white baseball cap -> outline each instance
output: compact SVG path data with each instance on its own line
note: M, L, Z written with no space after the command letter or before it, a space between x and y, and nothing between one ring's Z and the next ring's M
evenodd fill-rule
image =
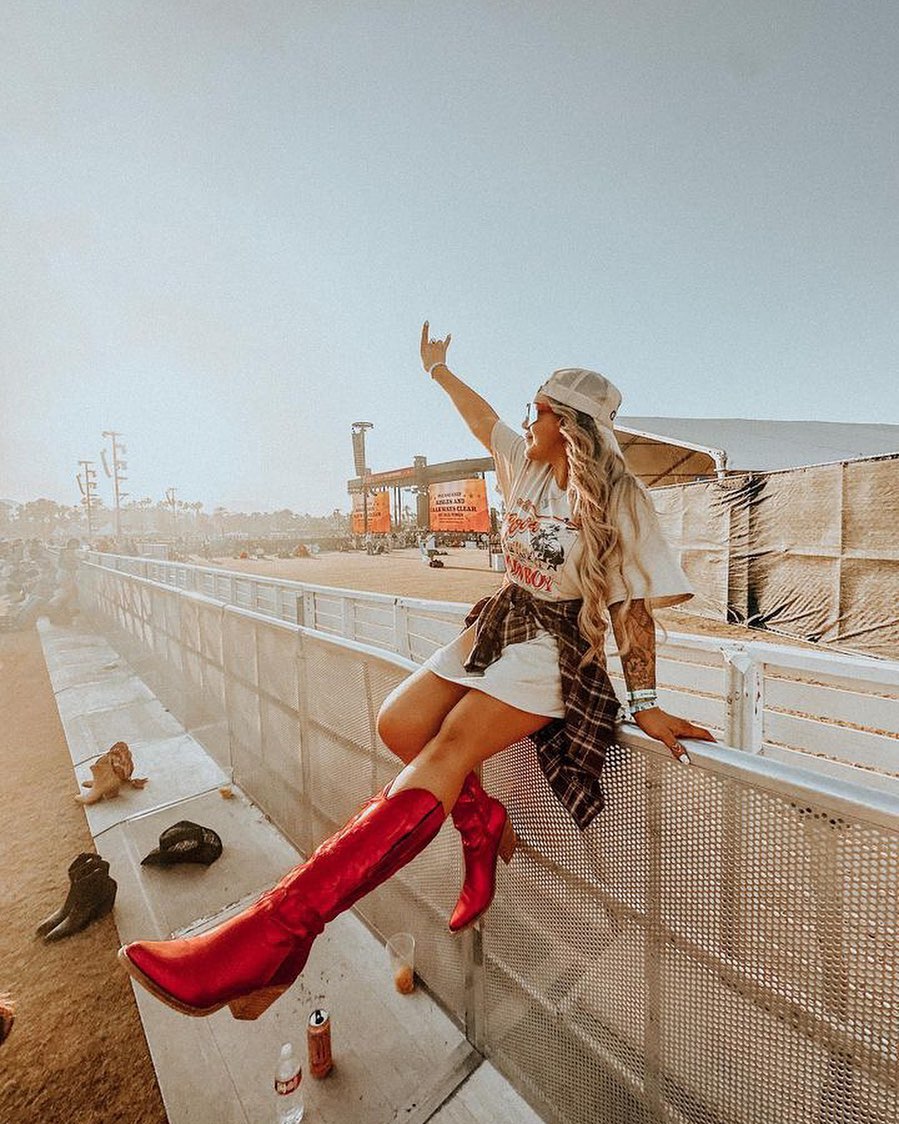
M537 396L545 396L586 414L599 424L611 430L622 400L621 392L605 376L592 370L577 368L566 368L554 371L546 382L538 389Z

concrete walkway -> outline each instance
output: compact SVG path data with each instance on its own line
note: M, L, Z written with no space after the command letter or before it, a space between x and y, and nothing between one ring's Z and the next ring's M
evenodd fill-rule
M310 1011L319 1005L331 1011L334 1072L322 1082L304 1078L308 1124L426 1124L539 1124L540 1119L489 1063L483 1061L452 1022L422 989L406 997L395 992L382 944L352 912L337 919L316 942L305 971L290 991L255 1022L234 1021L227 1009L198 1020L175 1013L135 985L139 1009L170 1124L264 1124L277 1118L272 1080L280 1044L293 1040L305 1059L305 1023ZM38 630L78 782L90 778L90 764L119 739L130 744L137 775L150 778L143 790L124 788L118 797L85 808L90 831L118 884L115 919L122 942L202 931L251 901L300 859L298 852L239 790L228 800L218 790L231 780L180 725L103 637L80 630L55 628L42 620ZM183 818L212 827L223 839L224 853L212 866L141 867L141 858L157 844L160 831Z

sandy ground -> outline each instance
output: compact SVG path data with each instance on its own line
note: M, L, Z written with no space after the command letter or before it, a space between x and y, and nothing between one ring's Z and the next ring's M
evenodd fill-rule
M383 555L370 556L360 551L344 553L328 552L309 558L282 559L272 558L257 559L219 558L205 564L228 570L252 573L307 583L439 601L470 603L499 588L503 574L490 570L488 554L482 550L452 549L438 559L444 563L443 568L432 568L423 562L418 549L402 549ZM204 564L198 557L197 564Z
M0 989L13 993L17 1003L16 1023L0 1052L0 1120L5 1124L33 1124L64 1121L74 1124L164 1124L166 1117L128 978L118 967L114 956L119 944L112 914L57 944L47 944L33 934L37 924L64 902L68 886L67 866L80 851L95 851L82 808L72 800L78 789L36 630L0 634L0 764L5 796L4 829L0 835L0 904L3 923L0 929Z

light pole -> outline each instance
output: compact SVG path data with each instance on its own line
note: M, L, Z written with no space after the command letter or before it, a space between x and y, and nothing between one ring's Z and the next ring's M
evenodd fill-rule
M352 422L352 437L355 471L362 480L363 512L363 534L368 534L368 488L367 483L368 469L366 464L365 443L365 431L373 428L373 423L365 421Z
M172 515L172 532L175 536L177 532L176 490L175 486L165 489L165 498L170 507Z
M93 466L94 462L80 459L79 464L83 471L77 474L76 478L82 497L82 502L86 510L88 533L88 539L93 540L92 505L97 486L96 477L96 471Z
M112 446L112 470L107 464L105 449L101 451L101 456L107 477L112 477L114 484L115 508L115 530L117 540L121 537L120 499L130 494L121 490L119 485L127 479L122 474L122 470L127 468L127 463L119 456L127 452L126 447L115 440L122 435L117 431L103 431L102 436L111 438Z

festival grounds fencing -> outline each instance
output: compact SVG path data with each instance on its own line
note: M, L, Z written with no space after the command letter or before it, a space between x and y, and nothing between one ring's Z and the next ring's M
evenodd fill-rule
M662 703L674 712L687 714L730 746L791 765L811 768L840 780L879 788L899 797L899 662L755 641L738 643L717 637L671 632L659 645L658 676ZM326 587L186 564L94 552L88 555L90 562L183 590L188 590L274 618L389 651L419 663L458 633L467 608L462 605ZM623 698L623 682L617 657L609 651L610 673Z
M523 842L510 867L500 869L497 898L478 928L454 938L445 923L461 882L461 847L449 824L421 856L355 908L379 934L413 929L421 978L470 1039L549 1120L565 1124L689 1124L893 1124L899 1117L899 982L897 978L899 802L884 771L869 788L846 783L839 759L831 776L774 760L751 743L765 727L747 719L731 669L746 670L735 656L716 665L700 643L665 691L708 700L721 728L751 736L745 750L722 744L694 749L689 769L632 727L625 727L606 771L607 806L587 832L579 832L551 794L526 743L484 765L485 784L505 802ZM456 628L460 606L410 609L395 599L360 595L379 610L366 620L341 595L212 571L189 567L167 571L168 585L129 570L109 557L78 569L82 604L168 708L300 849L306 853L397 772L397 763L376 738L376 713L383 698L418 664L384 642L391 629L417 656ZM797 681L820 691L839 688L806 680L823 673L800 666ZM380 630L381 641L346 637L352 619L353 631ZM196 590L200 582L229 583L229 589ZM723 679L732 687L722 694L709 688Z

